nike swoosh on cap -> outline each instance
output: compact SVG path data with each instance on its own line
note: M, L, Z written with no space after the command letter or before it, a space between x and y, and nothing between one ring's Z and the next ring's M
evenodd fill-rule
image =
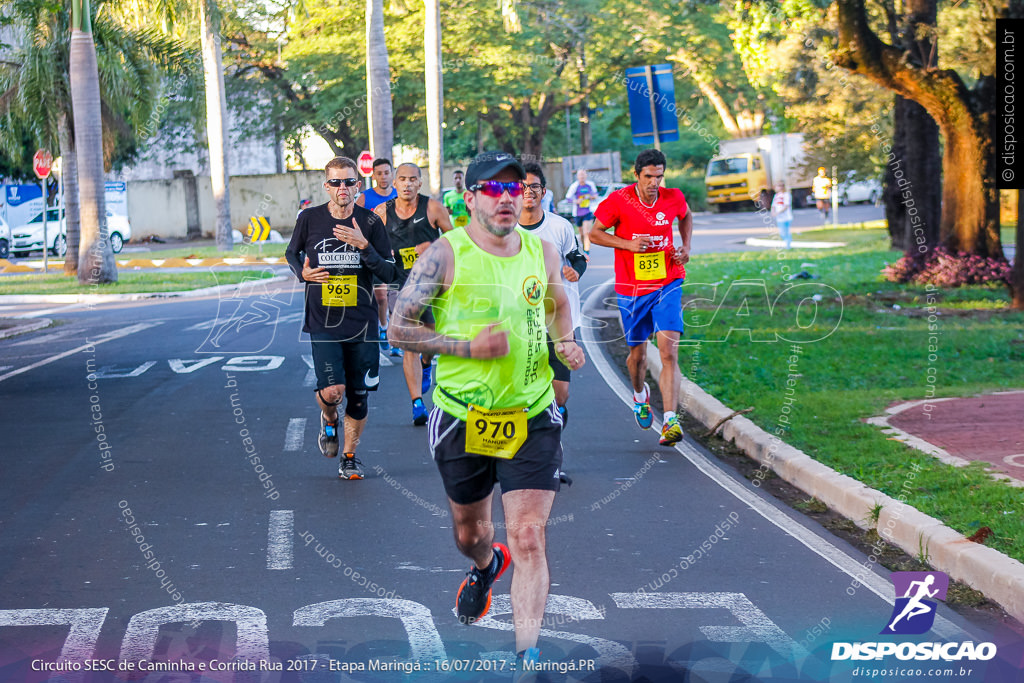
M379 375L371 378L369 369L364 376L364 383L367 388L374 387L379 384Z

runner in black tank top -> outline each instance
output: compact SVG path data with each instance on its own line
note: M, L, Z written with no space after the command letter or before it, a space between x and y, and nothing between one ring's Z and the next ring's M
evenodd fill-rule
M448 212L441 203L419 192L422 182L420 168L413 164L400 164L395 170L395 186L397 197L375 208L375 212L385 223L394 254L397 276L389 288L389 307L393 308L398 291L405 283L411 269L422 252L444 232L452 229ZM431 356L423 357L417 354L406 354L402 361L403 370L412 403L413 421L415 425L423 425L427 423L428 412L423 402L423 395L429 392L432 382Z
M410 217L403 219L396 214L394 199L386 202L386 224L399 273L391 289L399 289L404 285L410 271L418 256L416 246L425 242L432 242L440 236L440 231L429 223L427 213L430 197L418 193L416 210Z

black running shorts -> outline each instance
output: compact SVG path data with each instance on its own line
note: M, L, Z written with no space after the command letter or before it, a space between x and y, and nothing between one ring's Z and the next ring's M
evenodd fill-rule
M311 335L313 364L317 382L316 388L320 390L334 385L344 385L347 390L361 390L376 391L379 384L379 346L378 342L356 341L340 341L330 335L316 333Z
M571 378L571 370L559 360L555 352L553 340L548 336L547 341L549 360L549 364L553 371L554 375L554 380L569 382ZM577 338L574 329L573 338L574 342Z
M558 491L560 487L559 473L562 460L562 452L560 440L562 419L554 401L548 408L528 421L528 438L511 460L465 453L466 424L435 406L430 413L428 424L428 439L432 455L440 473L448 497L456 503L466 505L483 500L492 491L495 483L500 483L502 493L524 489Z

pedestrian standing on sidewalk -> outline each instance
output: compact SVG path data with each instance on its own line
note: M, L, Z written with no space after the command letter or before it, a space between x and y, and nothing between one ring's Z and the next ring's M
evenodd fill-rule
M374 211L385 223L394 254L397 276L388 289L389 309L393 308L399 289L405 284L408 274L420 255L443 233L453 229L448 213L439 201L419 193L422 183L421 170L416 164L402 163L396 169L395 180L396 198L378 206ZM422 399L431 387L432 355L410 353L403 356L403 372L412 403L413 424L419 426L425 425L427 421L427 412Z
M615 289L629 353L627 363L634 394L634 417L641 429L649 429L653 422L649 404L650 390L645 380L647 339L654 333L662 363L659 384L664 411L664 420L659 444L670 447L682 438L682 430L675 412L681 375L678 356L678 346L683 327L681 292L691 248L692 220L685 197L679 189L661 188L667 161L660 150L647 149L637 156L634 167L637 182L612 193L599 205L591 238L595 245L611 247L615 250ZM672 224L677 220L681 244L678 248L673 245Z
M775 220L779 232L780 238L784 243L786 249L791 249L791 236L790 229L793 218L791 193L786 188L784 182L778 182L775 186L775 194L772 201L771 213Z
M389 283L397 276L391 247L384 223L372 212L355 204L359 183L356 162L346 157L336 157L326 165L324 187L330 200L300 213L285 256L292 270L305 285L304 331L310 335L314 370L317 379L316 399L321 411L321 426L318 441L321 452L328 457L336 457L339 451L338 406L344 401L343 437L344 449L339 468L339 478L349 480L363 479L361 463L356 457L356 448L366 424L368 409L368 392L377 390L379 382L379 357L376 320L377 312L372 293L374 277Z
M816 175L812 182L812 191L816 201L816 205L823 222L827 222L830 215L830 202L832 186L832 181L827 176L827 170L823 167L819 167Z
M474 563L456 596L457 618L468 625L489 611L493 583L516 559L511 595L518 665L539 660L538 638L550 585L546 554L546 526L559 481L561 417L554 400L552 373L547 361L545 327L554 341L556 356L573 371L585 363L583 351L572 339L571 316L561 280L561 260L555 248L516 226L522 206L524 169L511 154L486 151L468 167L466 202L472 218L466 229L447 232L420 256L396 302L390 340L408 351L438 354L437 381L428 427L429 445L452 509L456 547ZM494 483L500 483L509 546L494 542L492 504ZM434 325L423 321L428 307L433 307Z

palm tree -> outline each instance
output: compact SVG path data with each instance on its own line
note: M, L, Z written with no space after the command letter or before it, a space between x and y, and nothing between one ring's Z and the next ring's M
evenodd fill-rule
M70 46L65 38L71 31L71 15L66 8L44 0L13 0L7 14L23 38L6 56L0 68L0 149L15 159L24 134L39 146L59 149L63 165L64 200L68 245L64 267L66 274L76 274L78 269L80 222L79 215L77 163L69 75ZM183 60L180 44L147 31L133 30L99 13L91 18L93 38L102 53L111 56L99 63L101 110L103 129L103 167L108 170L116 158L122 159L136 133L146 126L157 100L161 65L169 69Z
M391 96L389 61L385 37L383 15L383 0L366 0L366 69L368 122L371 153L376 157L384 156L390 158L393 145L393 112Z
M69 56L69 81L76 143L81 227L78 278L79 284L92 284L117 282L117 269L106 230L105 190L103 159L103 136L99 79L95 44L93 38L89 0L72 0L72 29Z
M200 33L206 90L207 136L212 186L217 215L215 233L218 250L229 252L232 248L232 231L230 214L229 173L227 161L227 137L225 133L227 114L223 62L219 29L220 19L217 0L200 0Z

